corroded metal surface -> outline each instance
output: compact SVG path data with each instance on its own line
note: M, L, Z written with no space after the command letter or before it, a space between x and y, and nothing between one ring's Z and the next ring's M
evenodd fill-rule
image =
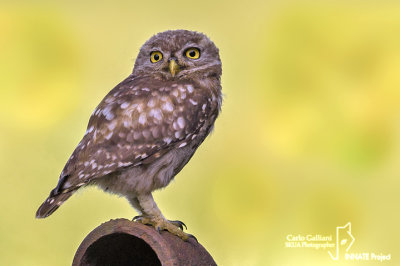
M83 240L76 253L73 262L73 266L95 266L106 265L110 266L137 265L163 265L167 266L192 265L216 265L210 254L195 240L191 238L186 242L166 231L159 233L153 228L139 223L124 219L117 219L104 223L95 229Z

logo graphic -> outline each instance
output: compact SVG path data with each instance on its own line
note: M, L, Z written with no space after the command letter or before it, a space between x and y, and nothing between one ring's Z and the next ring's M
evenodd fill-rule
M340 226L336 227L336 256L332 256L334 255L329 251L328 252L332 259L336 261L339 260L339 252L341 248L346 248L345 251L348 252L353 243L354 243L355 239L351 233L351 223L349 222L344 226Z
M288 234L286 237L285 248L310 248L318 250L324 250L331 249L328 253L333 261L338 261L344 258L347 261L377 261L382 262L391 260L391 253L385 254L378 252L349 252L350 249L355 241L355 239L351 232L351 222L348 222L345 226L336 226L336 242L331 235L317 234ZM336 248L336 252L332 250Z

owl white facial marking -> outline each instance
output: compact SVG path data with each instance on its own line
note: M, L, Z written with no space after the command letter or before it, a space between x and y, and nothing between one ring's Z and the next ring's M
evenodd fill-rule
M190 99L188 100L192 103L190 104L196 105L199 103L193 100L194 99Z

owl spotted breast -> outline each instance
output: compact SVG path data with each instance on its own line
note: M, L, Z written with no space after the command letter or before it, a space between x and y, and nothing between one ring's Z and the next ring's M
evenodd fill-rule
M165 187L186 164L210 132L220 111L222 101L220 78L222 71L218 48L204 34L185 30L173 30L159 33L151 38L142 46L136 60L132 74L110 91L97 107L90 118L86 133L68 160L61 174L57 185L37 211L36 218L43 218L50 215L76 191L80 188L89 185L96 185L106 191L124 196L139 213L134 219L139 222L151 225L160 230L167 230L185 240L190 236L181 230L184 223L177 221L169 221L164 217L154 201L151 193L155 190Z

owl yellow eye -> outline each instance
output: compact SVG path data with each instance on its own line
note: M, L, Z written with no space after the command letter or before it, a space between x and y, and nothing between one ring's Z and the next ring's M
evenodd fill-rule
M187 57L191 59L198 59L200 56L200 50L197 48L190 48L186 50L185 55Z
M163 57L162 53L158 51L153 51L150 56L150 59L152 63L155 63L161 60Z

